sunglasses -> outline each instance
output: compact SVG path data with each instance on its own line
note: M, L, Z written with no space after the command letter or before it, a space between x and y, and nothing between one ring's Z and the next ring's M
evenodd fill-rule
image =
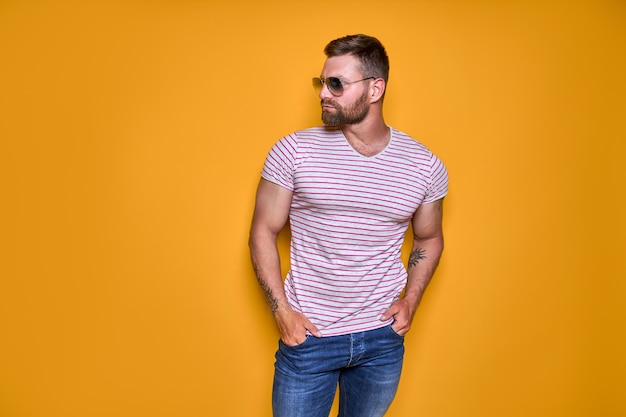
M371 79L375 79L377 77L368 77L360 80L349 82L342 82L339 78L335 77L329 77L325 78L321 77L316 77L312 79L312 83L315 90L319 94L325 84L331 94L335 96L340 96L343 92L345 86L351 84Z

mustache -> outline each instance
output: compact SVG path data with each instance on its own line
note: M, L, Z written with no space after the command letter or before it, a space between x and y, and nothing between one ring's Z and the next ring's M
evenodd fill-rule
M321 106L331 106L335 108L336 110L338 107L338 105L334 102L330 100L326 99L322 99L320 102Z

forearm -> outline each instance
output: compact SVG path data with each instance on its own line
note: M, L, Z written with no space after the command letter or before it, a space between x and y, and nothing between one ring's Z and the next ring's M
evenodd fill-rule
M276 242L276 235L271 233L252 230L250 237L249 244L252 262L256 275L258 281L268 300L272 314L274 314L280 309L289 309L284 290L281 273L280 258Z
M443 249L443 236L439 234L433 237L422 239L416 238L413 242L413 246L409 257L408 266L408 277L404 297L411 305L414 311L420 303L424 293L434 274L439 262Z

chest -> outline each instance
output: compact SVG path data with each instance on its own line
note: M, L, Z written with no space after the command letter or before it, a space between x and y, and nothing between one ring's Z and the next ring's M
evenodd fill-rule
M373 160L365 158L344 156L343 158L311 157L298 166L294 176L294 194L292 210L309 210L320 216L339 216L348 213L366 218L400 223L409 220L426 196L426 179L419 167L407 161L378 158Z

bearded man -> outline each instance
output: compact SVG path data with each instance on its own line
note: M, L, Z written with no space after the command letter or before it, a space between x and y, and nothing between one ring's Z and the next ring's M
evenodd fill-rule
M258 280L267 297L281 336L276 356L272 402L275 417L327 417L339 386L339 417L379 417L385 414L397 391L404 356L404 336L409 330L417 308L438 264L443 249L442 204L448 185L447 172L442 162L423 145L406 134L387 125L383 117L383 104L389 73L389 61L383 45L373 36L351 35L331 41L324 50L327 57L320 76L312 81L320 97L323 126L295 132L279 140L267 155L258 188L250 235L251 256ZM283 281L276 239L288 220L291 228L290 269ZM413 245L406 268L401 261L401 247L409 224L413 232Z

